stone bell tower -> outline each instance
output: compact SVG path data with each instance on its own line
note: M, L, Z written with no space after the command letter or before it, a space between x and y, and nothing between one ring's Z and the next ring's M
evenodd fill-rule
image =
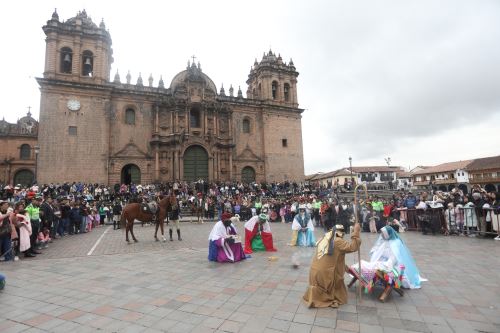
M110 35L106 29L103 20L98 27L87 14L84 9L74 17L60 23L58 14L55 10L51 18L43 28L46 35L46 48L44 78L51 79L78 81L89 83L102 84L110 81L110 75L111 65L113 61L111 45L112 43Z
M41 90L39 138L40 151L38 161L38 181L42 183L49 182L80 181L108 183L109 128L111 92L109 85L110 69L112 61L111 37L102 21L98 27L84 10L66 21L60 21L56 10L43 28L46 38L45 66L42 78L37 78Z
M266 54L265 52L260 63L256 59L247 80L248 87L247 94L248 98L262 100L268 103L281 105L291 107L298 107L297 92L297 78L299 74L296 70L292 60L287 64L282 60L280 55L276 56L271 50Z

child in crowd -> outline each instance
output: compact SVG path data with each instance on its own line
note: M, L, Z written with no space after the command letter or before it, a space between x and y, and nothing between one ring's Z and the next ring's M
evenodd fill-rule
M100 224L100 215L97 209L95 207L92 211L93 219L94 217L93 224L93 228L95 228L99 226Z
M90 232L92 229L92 228L94 221L94 216L92 210L91 213L87 215L86 220L86 232Z
M45 248L43 249L48 248L48 244L51 240L49 232L49 229L45 227L38 235L37 241L37 245L38 249Z

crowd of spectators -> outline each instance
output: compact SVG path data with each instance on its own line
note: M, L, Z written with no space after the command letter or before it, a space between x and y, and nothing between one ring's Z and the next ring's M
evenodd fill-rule
M267 213L271 222L291 223L300 205L304 205L316 225L328 230L341 223L348 233L355 219L355 212L365 232L377 232L386 225L390 225L401 232L410 229L431 233L470 235L498 233L500 207L499 194L494 192L487 193L477 186L468 194L456 189L449 192L427 192L413 193L409 191L386 192L364 197L364 193L359 193L358 207L354 207L353 193L304 183L255 183L227 182L211 183L199 181L195 182L178 182L143 185L138 184L107 186L100 184L70 183L26 187L20 186L2 186L0 192L0 241L1 249L0 258L7 261L16 259L22 254L26 257L34 257L55 240L62 237L90 232L106 222L113 223L115 229L120 229L119 218L123 206L129 202L145 202L156 200L171 192L175 192L184 212L201 207L204 217L209 220L220 220L223 212L238 214L243 221L261 213Z

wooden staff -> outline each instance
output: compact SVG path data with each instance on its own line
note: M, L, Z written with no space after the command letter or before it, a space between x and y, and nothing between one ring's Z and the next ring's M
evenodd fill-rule
M357 195L358 187L362 186L364 190L366 198L367 201L368 199L368 194L366 184L362 183L357 185L356 186L354 190L354 209L355 219L356 223L360 223L359 221L357 209L358 207ZM361 289L362 287L361 280L361 260L360 251L361 243L358 249L358 272L359 276L358 281L359 281L358 286L358 297L360 304L361 302L362 293Z

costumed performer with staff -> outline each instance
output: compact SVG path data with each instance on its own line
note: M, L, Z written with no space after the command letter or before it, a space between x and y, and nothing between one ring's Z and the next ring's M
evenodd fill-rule
M233 222L239 222L239 216L237 215L233 217L230 213L224 212L222 215L222 219L215 224L209 236L209 249L208 260L219 262L235 262L240 261L246 258L241 244L241 240L237 233L236 227Z
M360 235L360 224L356 222L350 241L344 240L344 225L336 225L334 229L327 232L323 238L317 244L317 248L312 260L309 276L309 286L303 297L309 307L321 308L328 307L336 308L340 305L347 303L348 298L347 293L347 289L344 282L345 266L345 254L354 252L358 250L361 244Z
M314 247L316 244L316 240L314 234L314 226L312 222L311 216L308 212L307 214L305 205L299 205L299 212L294 218L292 225L292 238L289 246L301 246Z
M272 252L277 251L273 245L273 239L270 226L268 220L268 216L262 212L260 215L255 215L249 220L245 223L245 248L244 250L245 254L250 254L254 251L270 251Z

